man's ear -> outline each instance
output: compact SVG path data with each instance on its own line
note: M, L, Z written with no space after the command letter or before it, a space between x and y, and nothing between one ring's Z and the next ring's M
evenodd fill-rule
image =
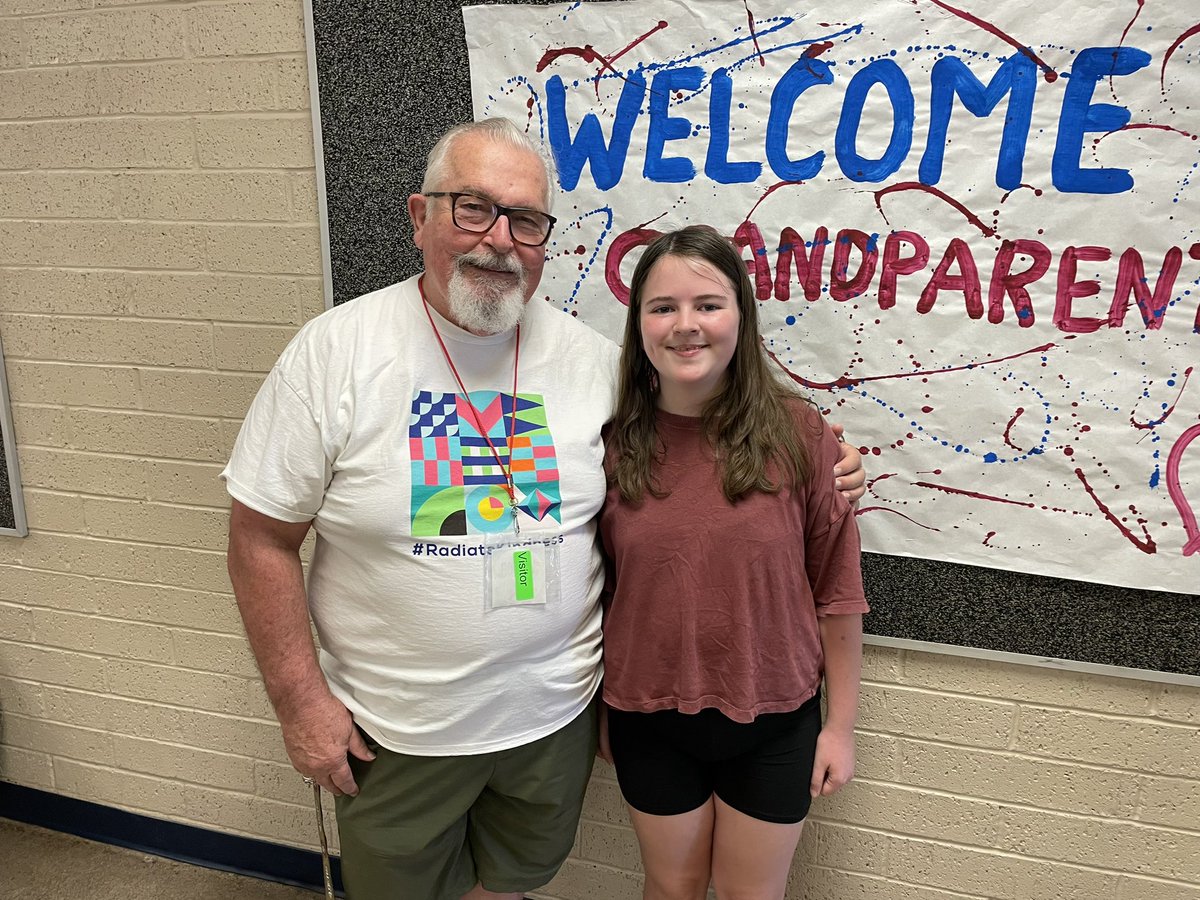
M422 236L425 224L425 219L427 212L428 200L423 194L415 193L408 197L407 204L409 215L413 225L414 233L414 243L419 249L423 249L422 244Z

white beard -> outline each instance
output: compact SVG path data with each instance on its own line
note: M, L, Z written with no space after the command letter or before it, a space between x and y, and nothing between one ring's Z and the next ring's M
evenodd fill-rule
M526 305L527 273L515 255L504 256L481 250L457 257L447 288L450 318L462 328L477 334L499 334L513 328L521 321ZM491 287L482 279L469 278L464 271L468 265L512 272L518 276L518 283L512 288Z

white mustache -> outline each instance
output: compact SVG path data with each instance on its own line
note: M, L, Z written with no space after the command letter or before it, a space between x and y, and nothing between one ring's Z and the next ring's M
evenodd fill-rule
M513 255L502 255L484 251L476 251L458 256L455 261L455 267L461 273L467 266L471 266L506 272L520 276L524 274L524 268L518 259Z

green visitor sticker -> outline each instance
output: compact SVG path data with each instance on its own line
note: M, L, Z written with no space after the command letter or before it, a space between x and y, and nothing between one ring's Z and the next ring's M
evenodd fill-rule
M526 601L533 600L535 595L534 584L534 577L532 553L528 550L514 551L513 557L514 563L515 593L517 601Z

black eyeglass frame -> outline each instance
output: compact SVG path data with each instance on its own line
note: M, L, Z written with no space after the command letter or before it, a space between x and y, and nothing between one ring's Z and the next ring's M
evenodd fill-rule
M451 198L451 210L452 220L455 226L470 233L483 234L489 231L502 216L508 218L510 232L514 241L524 246L536 247L543 246L547 243L557 220L554 216L533 208L503 206L487 198L469 192L427 191L422 195L429 198L446 197ZM496 212L495 216L487 226L481 229L468 228L457 222L457 200L462 197L471 197L491 204ZM546 218L549 222L545 235L537 244L519 239L513 230L511 214L519 212L535 213Z

